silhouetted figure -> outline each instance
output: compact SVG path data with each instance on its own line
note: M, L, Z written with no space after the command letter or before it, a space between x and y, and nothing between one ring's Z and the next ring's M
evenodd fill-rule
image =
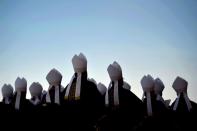
M182 78L181 77L177 77L174 82L173 85L173 87L177 94L177 96L176 100L172 103L171 108L173 110L174 114L173 113L174 119L174 120L177 124L177 129L180 130L196 130L197 128L196 129L197 113L196 115L197 108L197 104L190 100L188 96L187 91L188 82Z
M64 106L67 111L67 115L68 119L67 119L70 126L70 130L93 130L95 124L97 120L100 116L100 108L102 108L101 95L99 92L95 83L88 80L87 71L87 61L86 57L82 54L80 53L79 55L75 55L72 59L72 62L75 73L71 79L70 83L68 85L65 89L65 98L64 96L65 101Z
M18 125L18 124L20 125L22 123L26 125L30 124L29 123L29 112L31 108L30 103L26 98L27 86L27 82L25 78L20 78L18 77L15 82L15 91L13 99L13 106L15 110L15 114L13 115L13 119L11 120L15 123L14 124Z
M14 107L17 113L18 112L25 112L29 110L29 102L26 98L27 82L25 78L20 78L18 77L15 82L15 87L14 100L13 98L14 103Z
M102 96L102 99L104 105L105 103L105 97L107 89L105 85L101 83L98 83L97 87L99 91Z
M42 91L43 89L40 83L33 82L29 88L30 93L31 95L31 99L29 100L31 104L31 111L34 113L41 113L43 103L42 98Z
M62 76L60 72L55 69L52 69L48 74L46 78L49 84L48 93L47 91L46 98L46 102L48 106L60 106L62 102L63 98L63 92L62 94L63 89L62 85L61 87Z
M142 100L143 98L143 102L145 106L146 115L149 116L153 116L152 102L156 101L155 100L154 87L154 78L153 80L152 76L148 75L146 76L144 76L141 81L141 85L144 92L143 96Z
M10 119L13 114L14 110L13 105L13 88L10 84L6 85L8 84L4 84L1 91L2 91L2 93L3 99L1 103L0 101L0 109L1 119L6 119L4 118Z
M101 112L102 115L100 117L97 121L95 126L96 130L100 130L99 131L101 130L101 127L103 123L103 118L104 120L107 116L106 112L106 108L100 108ZM103 107L105 107L105 97L107 89L105 85L101 83L99 83L98 82L97 87L101 95L101 99L103 104Z
M43 103L44 105L42 98L42 91L43 89L40 83L36 82L34 82L30 85L29 89L31 96L31 98L29 100L29 106L28 115L26 120L28 121L28 125L32 127L31 128L31 130L36 130L37 128L35 127L44 127L44 125L48 124L48 121L46 112L48 113L46 109L44 111ZM36 123L36 126L31 126L31 125L32 123Z
M158 78L156 78L154 82L154 91L156 98L156 103L155 108L153 104L154 112L155 115L159 115L160 116L162 114L164 114L165 116L166 112L170 111L169 110L169 104L166 103L162 96L162 93L165 87L162 81Z
M9 126L6 125L11 124L12 126L13 122L14 119L13 119L15 116L15 110L13 106L13 88L9 83L8 85L6 84L5 83L1 89L3 99L2 100L0 103L0 121L1 129L8 129Z
M109 65L108 70L109 75L111 80L111 82L106 93L105 100L105 102L107 110L107 116L102 122L101 126L101 130L112 131L117 130L119 131L124 130L129 130L133 129L135 125L139 123L143 116L143 104L141 100L129 90L124 88L123 86L124 84L122 74L122 70L120 66L117 62L112 63L114 64Z
M52 127L56 127L57 130L62 128L61 127L56 125L61 125L63 123L62 118L63 113L62 104L64 95L63 92L63 87L61 85L62 77L61 73L57 70L56 69L52 69L47 75L46 78L49 84L49 87L47 93L43 94L42 93L44 101L45 99L43 106L44 109L42 110L44 111L43 116L46 120L47 125L48 123L49 128Z
M142 77L141 84L144 92L143 99L146 115L144 119L144 121L142 121L140 125L137 126L138 130L150 130L155 131L159 129L160 130L166 131L167 130L174 129L174 125L172 121L171 120L171 113L167 105L162 96L162 92L164 88L164 85L162 81L158 78L154 80L151 75L149 75Z

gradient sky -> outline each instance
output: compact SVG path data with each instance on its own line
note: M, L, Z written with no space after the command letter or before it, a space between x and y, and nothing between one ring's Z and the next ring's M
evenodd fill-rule
M73 70L71 60L74 54L82 52L85 54L88 60L88 73L90 78L94 78L98 82L103 82L107 87L110 81L107 71L107 66L115 60L122 66L124 78L132 87L131 89L140 99L142 95L142 89L140 83L141 78L145 74L151 74L154 78L159 77L162 79L165 85L164 96L165 99L171 99L174 101L176 94L172 88L172 84L174 80L178 75L184 78L189 82L188 91L189 96L193 101L197 102L197 48L197 0L151 0L147 1L143 0L114 0L110 1L106 0L40 0L0 0L0 7L0 88L5 83L9 83L13 85L17 76L24 77L28 80L28 88L32 82L39 82L43 85L44 89L48 89L48 84L45 78L50 69L55 68L59 70L63 75L62 85L66 87L73 74Z

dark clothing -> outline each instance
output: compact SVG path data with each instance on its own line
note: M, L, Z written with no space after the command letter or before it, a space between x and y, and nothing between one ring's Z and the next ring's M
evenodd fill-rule
M189 111L187 105L183 96L183 94L181 94L178 105L176 111L173 111L173 119L175 123L176 121L177 127L178 129L182 131L187 130L197 130L196 126L197 116L197 104L195 102L191 101L190 100L192 107L192 108L190 112ZM172 103L171 108L173 110L174 105L176 101L176 100Z
M109 102L109 107L107 107L107 110L105 118L102 119L104 120L100 122L100 126L101 130L112 131L120 131L125 130L123 131L131 130L133 129L135 125L136 125L142 120L143 116L143 104L141 100L129 90L123 88L121 82L119 82L118 90L119 96L119 106L114 106L113 101L114 100L113 95L114 89L114 85L112 82L112 87L108 90Z
M87 72L83 72L85 73L82 73L81 86L80 100L75 100L74 98L76 87L77 74L75 74L75 77L71 86L69 94L68 99L64 101L64 112L66 120L69 126L70 130L94 130L94 126L99 118L103 112L102 112L104 109L104 102L102 98L102 96L98 90L96 85L88 80L87 79ZM64 91L64 95L66 92L67 86Z
M142 120L138 126L137 124L135 130L139 131L144 130L158 131L159 130L164 131L168 130L172 130L176 129L176 126L173 120L172 119L172 113L170 109L161 101L156 100L156 96L152 94L151 95L152 114L154 115L150 116L147 116L147 99L145 98L143 102L144 104L144 111L146 115L145 116L143 122Z
M4 98L2 102L0 102L0 114L1 120L7 121L13 119L12 116L14 115L15 111L14 106L13 108L13 104L12 100L10 104L5 104L4 100Z

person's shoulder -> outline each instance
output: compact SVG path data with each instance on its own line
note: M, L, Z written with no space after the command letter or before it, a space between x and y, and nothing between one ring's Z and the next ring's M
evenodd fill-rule
M122 88L120 94L121 92L123 96L124 95L125 98L129 101L131 101L129 102L135 104L143 106L141 105L143 105L143 101L142 103L141 99L138 98L134 93L129 90Z
M129 96L133 98L137 99L141 101L133 92L127 89L122 88L122 91Z
M92 93L90 94L95 94L93 95L97 96L101 97L102 96L99 91L97 87L97 84L95 82L88 80L87 81L87 86L86 84L87 88L85 89L89 90L87 91Z

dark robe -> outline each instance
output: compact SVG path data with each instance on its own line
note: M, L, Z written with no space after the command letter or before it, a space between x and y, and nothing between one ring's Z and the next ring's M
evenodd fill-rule
M13 124L12 119L13 121L13 117L15 114L14 110L15 111L12 105L12 103L8 104L5 104L4 99L3 99L1 103L0 101L0 121L1 129L4 129L4 126L7 130L8 128L7 127L8 123L11 124Z
M67 100L64 100L64 103L65 119L66 117L65 122L68 123L69 127L67 127L71 130L94 130L96 124L99 118L101 117L102 111L104 108L104 102L100 93L98 90L96 85L92 82L88 80L87 79L87 72L83 72L85 73L82 73L81 86L80 100L75 100L71 98L71 97L69 92L69 96ZM75 77L71 87L70 92L71 92L72 89L75 88L77 77L77 73L75 73ZM64 95L65 95L67 87L69 86L67 86L64 91Z
M166 107L165 103L164 103L160 101L156 100L156 95L153 93L151 93L151 101L153 116L155 116L160 115L169 111L168 107ZM145 111L145 114L147 114L147 99L145 98L143 102Z
M17 94L17 92L15 92L13 99L13 105L12 105L15 110L15 112L13 116L12 122L17 125L21 125L22 122L24 126L25 125L28 125L30 116L30 113L29 112L31 108L30 103L28 99L26 99L26 92L22 92L21 95L20 102L20 106L19 110L15 109L15 105Z
M31 102L35 100L35 97L33 97L29 100L30 106L30 112L35 115L38 114L44 113L43 112L43 104L44 104L42 99L41 98L40 96L39 98L40 102L36 105L35 105Z
M3 113L3 112L6 113L13 112L14 109L12 105L13 105L13 97L8 98L10 99L10 103L8 104L5 103L5 99L4 97L1 103L0 101L0 112Z
M30 108L30 104L28 100L27 98L26 100L26 92L22 92L21 95L20 101L20 105L19 110L16 110L16 112L23 113L28 112ZM15 107L15 105L17 94L16 92L14 95L13 104L14 109Z
M59 125L63 125L64 121L62 104L64 96L63 92L61 90L61 85L59 85L59 90L60 104L56 104L55 101L55 88L57 88L53 86L49 91L50 97L51 102L49 104L46 100L46 98L47 94L43 94L42 98L42 102L40 103L42 103L39 108L38 110L43 113L40 115L43 116L39 119L43 122L41 123L46 123L47 127L47 129L51 129L55 128L56 130L61 129L61 126ZM40 126L43 127L43 125Z
M152 116L148 116L147 113L147 99L145 98L143 102L144 104L144 111L146 115L145 116L143 121L137 126L136 130L140 130L138 131L145 130L157 131L159 130L163 131L176 129L175 126L175 124L172 119L172 113L170 109L161 101L156 100L156 96L153 91L151 94L151 95L152 114L153 114ZM162 97L162 94L161 95Z
M47 118L48 112L47 108L46 108L43 106L44 102L44 100L40 97L39 96L40 101L41 102L36 105L34 105L31 101L31 100L35 100L35 99L33 96L29 101L28 99L29 103L28 101L29 105L28 114L27 118L28 117L26 120L28 121L26 126L30 126L31 128L31 130L37 130L39 126L39 129L45 129L46 131L46 125L49 124L49 121L52 121L50 117L48 116ZM31 126L34 124L36 126ZM55 113L55 110L54 111Z
M197 130L196 124L197 118L197 103L196 103L192 101L190 101L190 102L192 106L192 108L190 112L189 111L187 107L187 105L183 96L183 94L181 94L178 105L176 111L173 111L173 119L177 126L177 129L180 130ZM174 106L174 105L176 101L176 100L172 103L171 108L172 111Z
M63 100L63 96L64 97L62 92L61 91L61 85L59 85L59 96L60 104L56 104L55 101L55 88L57 87L53 86L48 92L49 92L51 102L50 103L46 101L46 97L47 95L46 93L43 97L42 104L44 108L45 112L46 115L49 116L56 116L57 112L59 115L61 112L61 105Z
M45 102L47 101L44 102L48 105L46 106L50 106L51 108L55 108L61 105L63 101L64 95L62 90L61 92L61 85L59 85L59 93L60 101L60 105L56 104L55 101L55 88L57 87L53 86L49 91L50 97L51 102L49 103ZM45 101L46 99L46 95L48 94L45 94L44 98L45 96Z
M143 104L141 100L134 94L130 91L126 89L123 88L123 80L120 80L119 83L118 87L119 97L119 106L115 107L113 103L114 101L113 96L114 88L114 84L112 81L112 87L108 90L109 100L109 106L107 107L107 111L106 116L103 120L101 124L101 130L112 131L120 131L124 130L125 131L129 130L133 130L138 123L142 120L143 116Z
M14 115L14 110L15 112L13 105L13 100L12 102L13 98L9 98L12 100L11 101L9 104L5 104L5 100L4 97L1 103L0 101L0 112L1 120L7 121L11 120L13 115Z

